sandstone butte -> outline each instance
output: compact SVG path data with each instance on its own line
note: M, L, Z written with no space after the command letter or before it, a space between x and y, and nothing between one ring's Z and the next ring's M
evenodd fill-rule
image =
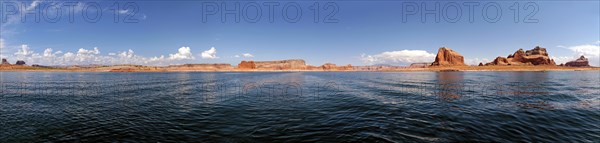
M36 67L28 66L26 65L24 61L20 60L18 61L14 64L10 64L7 59L4 59L3 57L2 62L0 65L0 70L29 70L36 69Z
M3 58L2 61L2 63L0 64L5 65L9 65L11 64L7 61L8 60Z
M505 65L517 66L538 65L554 66L556 65L553 59L549 58L548 53L546 50L546 48L542 48L538 46L536 46L536 47L530 50L525 51L522 49L517 50L514 54L509 55L505 58L506 57L497 57L494 61L484 64L487 66L492 65L507 66Z
M573 61L571 61L567 62L564 66L577 67L588 67L590 66L589 63L588 59L586 58L582 55L581 57Z
M451 49L446 47L441 47L443 48L439 48L437 55L434 62L430 65L433 66L466 66L466 64L464 64L464 57L457 52L456 52Z

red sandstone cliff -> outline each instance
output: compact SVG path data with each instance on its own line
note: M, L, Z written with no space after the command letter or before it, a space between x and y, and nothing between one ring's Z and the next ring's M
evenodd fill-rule
M466 66L466 64L464 64L464 57L457 52L454 51L449 48L445 47L441 47L443 48L439 48L437 55L434 62L430 65L433 66Z
M255 65L254 61L241 61L240 65L239 63L237 67L239 69L256 69L256 63Z
M492 62L484 64L486 65L552 65L552 66L556 65L553 59L549 58L548 54L545 48L542 48L538 46L537 46L533 49L525 51L522 49L517 50L514 54L508 55L506 58L502 57L498 57Z
M353 69L352 65L349 64L345 66L338 66L335 64L329 63L327 63L325 64L321 66L320 66L322 70L327 71L342 71L353 70Z
M570 61L565 64L565 66L580 67L585 67L590 66L589 63L588 59L586 58L582 55L581 57L573 61Z

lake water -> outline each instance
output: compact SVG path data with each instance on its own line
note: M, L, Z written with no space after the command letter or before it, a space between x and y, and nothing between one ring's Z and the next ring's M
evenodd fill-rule
M505 142L520 141L543 142L600 142L600 71L572 71L565 72L329 72L216 73L150 73L2 72L0 78L0 142L228 142L429 142L482 141Z

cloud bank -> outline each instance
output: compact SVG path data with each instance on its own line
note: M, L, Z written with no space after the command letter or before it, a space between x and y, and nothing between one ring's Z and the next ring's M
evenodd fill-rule
M152 57L145 57L136 55L134 51L130 49L125 51L113 52L103 55L100 49L96 47L89 49L81 48L74 52L55 51L51 48L46 48L43 52L39 53L33 50L27 45L21 45L20 49L14 53L12 57L9 57L10 62L13 63L17 60L25 60L30 65L34 64L45 65L112 65L125 64L148 65L166 65L186 63L192 62L195 58L193 55L190 47L180 47L176 53L168 54L168 57L163 55ZM209 55L216 58L216 50L213 46L209 51Z
M403 50L399 51L394 51L384 52L379 54L373 55L364 55L366 54L361 55L361 60L366 64L386 64L399 65L397 64L404 65L408 65L412 63L427 62L433 62L433 59L434 61L436 55L422 50Z

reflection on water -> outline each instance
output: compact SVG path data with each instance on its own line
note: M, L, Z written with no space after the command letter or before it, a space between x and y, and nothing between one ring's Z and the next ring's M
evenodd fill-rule
M600 74L596 71L574 72L410 72L406 73L368 72L280 72L258 73L60 73L8 72L2 73L0 85L0 142L274 142L339 142L510 142L522 141L537 142L595 142L599 140L600 118Z
M441 96L440 97L445 100L459 99L461 95L464 90L464 86L463 77L464 72L438 72L436 73L437 81L437 88L435 89L438 89L437 96Z

